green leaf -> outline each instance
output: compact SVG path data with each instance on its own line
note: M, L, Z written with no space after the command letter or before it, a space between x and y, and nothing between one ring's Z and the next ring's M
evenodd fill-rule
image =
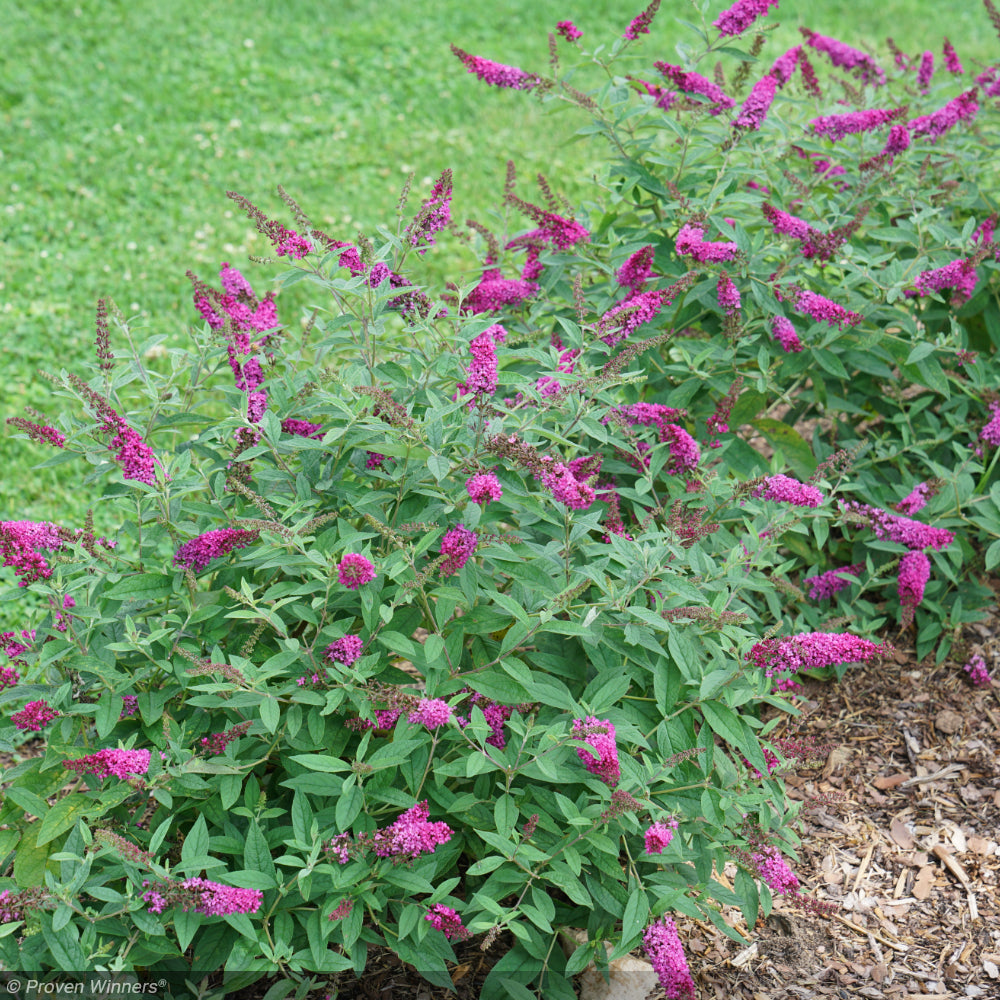
M1000 563L1000 538L992 543L988 548L985 555L985 567L988 572Z
M39 796L24 788L14 785L6 790L6 798L22 808L25 812L40 818L44 817L49 808L47 802Z
M518 806L514 798L508 794L503 794L497 800L494 807L494 817L498 834L505 840L509 839L519 814Z
M252 821L248 831L243 856L244 868L248 871L258 872L270 877L272 888L278 884L277 873L266 838L256 822Z
M181 861L185 862L198 857L208 855L210 843L206 820L204 814L199 814L198 818L186 836L181 851Z
M33 888L43 885L49 851L46 846L37 846L35 840L40 824L29 824L24 831L15 854L13 873L16 885L20 888Z
M427 460L427 467L438 483L442 482L448 475L450 471L450 462L444 456L437 454L431 454Z
M260 719L269 733L276 733L280 720L280 707L277 699L269 695L260 703Z
M341 760L330 756L314 754L296 754L289 758L313 771L333 773L350 770L350 766Z
M729 744L740 751L761 774L769 773L758 742L751 731L730 708L716 701L700 702L700 707L712 731L723 738Z
M107 590L103 592L102 597L115 600L132 601L154 600L168 596L174 591L173 576L160 573L142 573L128 576L114 584Z
M41 823L41 827L37 834L36 844L40 846L48 843L76 824L77 820L81 818L87 813L93 811L96 804L84 795L75 793L62 797L49 809Z
M41 912L40 919L43 937L52 955L56 968L61 971L79 971L87 968L87 958L80 945L78 928L71 923L56 932L53 927L52 914Z
M644 929L648 921L650 910L649 903L644 891L639 888L633 888L630 892L622 919L622 926L621 941L618 950L623 954L631 950L631 943Z

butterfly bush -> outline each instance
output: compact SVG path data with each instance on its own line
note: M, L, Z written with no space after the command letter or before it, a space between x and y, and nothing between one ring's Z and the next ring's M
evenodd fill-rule
M914 61L807 28L800 45L772 51L779 2L714 3L689 39L652 4L623 13L611 40L559 21L545 72L454 46L452 90L457 107L485 107L496 98L559 104L587 139L595 181L580 206L563 199L566 177L497 177L495 207L465 203L461 171L443 163L416 202L368 233L326 232L312 219L342 218L352 210L348 175L332 204L300 207L282 187L277 214L230 193L269 247L270 263L231 248L212 282L193 275L170 356L151 369L100 303L90 368L49 376L60 395L58 422L32 410L8 423L14 450L47 443L49 462L77 463L80 522L50 523L27 507L0 524L4 602L0 671L8 756L30 738L45 756L6 769L0 839L16 857L0 909L29 928L0 938L0 965L52 971L98 966L112 952L124 971L198 973L191 956L256 990L264 977L358 975L370 947L387 947L437 986L452 984L457 940L505 949L481 995L569 996L572 976L613 947L646 951L668 996L694 996L702 959L684 957L685 920L712 921L726 904L750 936L777 896L821 918L831 907L792 868L797 807L784 786L791 763L824 759L830 749L796 735L761 741L765 721L793 711L796 687L878 669L897 608L920 658L952 656L952 642L992 599L980 581L999 564L997 303L995 66L967 71L929 27ZM599 930L564 958L555 927ZM15 451L11 467L27 477L33 456ZM730 863L739 870L729 889L714 877ZM969 659L971 684L989 674ZM122 926L141 934L123 951Z

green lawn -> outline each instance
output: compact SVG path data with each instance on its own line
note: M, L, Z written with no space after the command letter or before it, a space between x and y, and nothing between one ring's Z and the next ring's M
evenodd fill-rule
M525 181L541 169L574 201L582 200L593 147L569 141L578 118L544 116L530 96L486 87L464 72L447 45L547 72L547 34L559 19L574 18L591 40L611 40L631 19L614 0L509 0L500 7L449 0L274 0L238 5L228 0L84 0L43 4L1 0L7 67L1 83L4 266L0 275L5 381L0 416L18 415L25 402L54 411L37 370L71 366L91 356L95 299L110 295L134 321L139 336L163 335L180 344L194 318L185 271L190 268L212 281L223 258L243 267L249 252L266 253L265 243L223 194L238 189L274 215L286 214L273 189L281 182L322 227L344 239L394 219L399 190L409 170L416 171L414 206L445 166L456 171L455 214L482 218L499 197L505 159L514 158ZM897 0L862 7L840 0L819 7L804 0L787 0L766 20L783 22L761 59L770 60L797 40L800 23L855 43L878 42L890 31L906 50L941 49L938 32L946 28L963 59L987 62L997 58L997 41L979 4L968 0L944 8L927 0ZM73 465L35 475L26 469L46 454L7 435L0 437L0 519L51 519L75 524L87 499L74 492ZM676 18L698 19L692 4L668 0L639 50L645 59L675 60ZM431 268L460 282L473 262L455 250L437 255Z

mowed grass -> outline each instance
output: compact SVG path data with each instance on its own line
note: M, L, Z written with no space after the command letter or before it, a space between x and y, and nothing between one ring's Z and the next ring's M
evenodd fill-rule
M637 12L613 0L507 0L502 6L447 0L268 0L244 5L224 0L85 0L44 4L1 0L0 15L8 59L0 86L3 260L0 287L4 379L0 417L19 415L28 403L56 417L59 405L37 371L73 367L92 357L95 300L109 295L132 320L137 340L162 335L171 347L183 344L195 319L185 270L214 281L221 260L231 260L265 291L269 270L246 264L248 253L267 254L268 246L224 192L234 188L277 217L289 218L274 189L281 183L323 229L344 240L395 222L396 204L407 173L414 172L413 210L445 166L455 170L455 216L484 218L499 201L506 159L517 163L522 195L533 197L533 175L542 170L575 204L597 196L589 180L604 150L572 138L580 116L544 114L530 95L488 88L466 73L447 48L451 41L470 52L548 73L548 33L559 19L574 18L590 43L610 42ZM889 0L878 5L784 0L766 20L782 22L761 57L765 64L797 40L800 23L857 45L879 47L887 33L906 51L939 50L945 30L966 62L996 60L998 42L979 3L965 0L943 7L928 0ZM96 498L79 489L75 464L33 472L29 467L51 455L4 430L0 438L0 519L48 519L75 526ZM650 35L635 49L647 67L656 59L677 60L675 44L689 36L676 20L701 20L695 4L666 0ZM474 260L455 244L426 257L431 275L460 282L474 278ZM281 318L294 324L299 303L287 296ZM710 5L709 21L725 6Z

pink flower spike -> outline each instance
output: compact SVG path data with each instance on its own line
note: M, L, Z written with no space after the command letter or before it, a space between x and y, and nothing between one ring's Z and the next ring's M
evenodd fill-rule
M441 904L433 904L426 915L425 920L431 923L434 928L443 932L447 940L464 940L472 936L470 932L463 926L460 915L453 909Z
M643 948L658 978L667 1000L696 1000L696 990L687 965L683 949L673 920L667 917L663 917L647 927L643 937Z
M430 730L434 730L448 723L453 713L451 706L441 699L420 699L416 708L408 716L408 722L423 725Z
M526 72L517 67L502 64L467 53L452 44L451 51L466 67L467 71L488 85L517 90L532 90L542 82L540 77Z
M975 655L964 665L963 669L969 677L974 687L986 687L991 686L991 678L982 655Z
M764 482L757 486L750 495L773 501L783 502L802 507L815 508L820 506L825 499L823 493L817 488L811 485L802 483L790 477L780 474L764 478Z
M374 565L364 556L354 553L349 553L344 555L339 565L338 574L339 582L350 590L357 590L360 586L370 583L377 575Z
M797 335L793 325L785 316L773 316L771 323L772 333L785 351L791 353L803 351L803 346Z
M991 418L980 431L979 439L995 447L1000 447L1000 401L989 404L989 411L991 414Z
M678 821L673 818L665 822L654 822L647 830L645 834L645 851L649 854L660 854L671 842L678 828Z
M572 21L565 20L557 23L557 33L563 37L567 41L571 43L582 37L583 33Z
M758 869L758 877L768 885L772 892L781 895L797 895L800 883L779 851L773 847L765 847L753 854L752 858Z
M931 566L928 556L922 551L912 551L905 554L900 560L898 575L898 591L901 607L901 623L904 628L912 623L915 611L923 599L925 587L930 577Z
M748 28L760 17L766 15L772 6L777 6L779 0L738 0L716 19L712 24L725 36L735 36L741 34Z
M39 731L46 726L53 720L62 714L54 709L44 700L30 702L19 712L11 716L11 721L19 730Z
M623 36L624 40L637 40L640 34L649 34L649 27L654 17L660 6L661 0L653 0L644 10L631 21L629 26Z
M620 778L620 768L614 727L610 720L599 720L595 717L589 716L584 719L575 719L571 731L572 738L584 741L597 752L598 758L583 748L577 748L577 756L591 774L594 774L611 787L616 786Z
M779 85L775 76L768 74L756 82L737 116L732 122L733 128L751 131L759 130L773 101L776 90Z
M354 635L346 635L327 646L323 656L330 661L342 663L347 667L351 667L361 655L363 647L363 642L360 636Z
M150 751L146 749L134 750L106 749L87 756L72 760L63 760L63 767L81 774L93 774L101 778L110 775L124 780L135 775L142 775L148 773L150 762Z
M468 479L466 483L466 490L470 500L485 507L488 503L501 499L503 492L501 485L496 476L490 473L477 473Z
M259 531L239 529L216 529L195 537L184 543L177 550L174 557L174 565L190 568L195 573L200 572L213 560L224 556L235 550L254 544L259 540Z

